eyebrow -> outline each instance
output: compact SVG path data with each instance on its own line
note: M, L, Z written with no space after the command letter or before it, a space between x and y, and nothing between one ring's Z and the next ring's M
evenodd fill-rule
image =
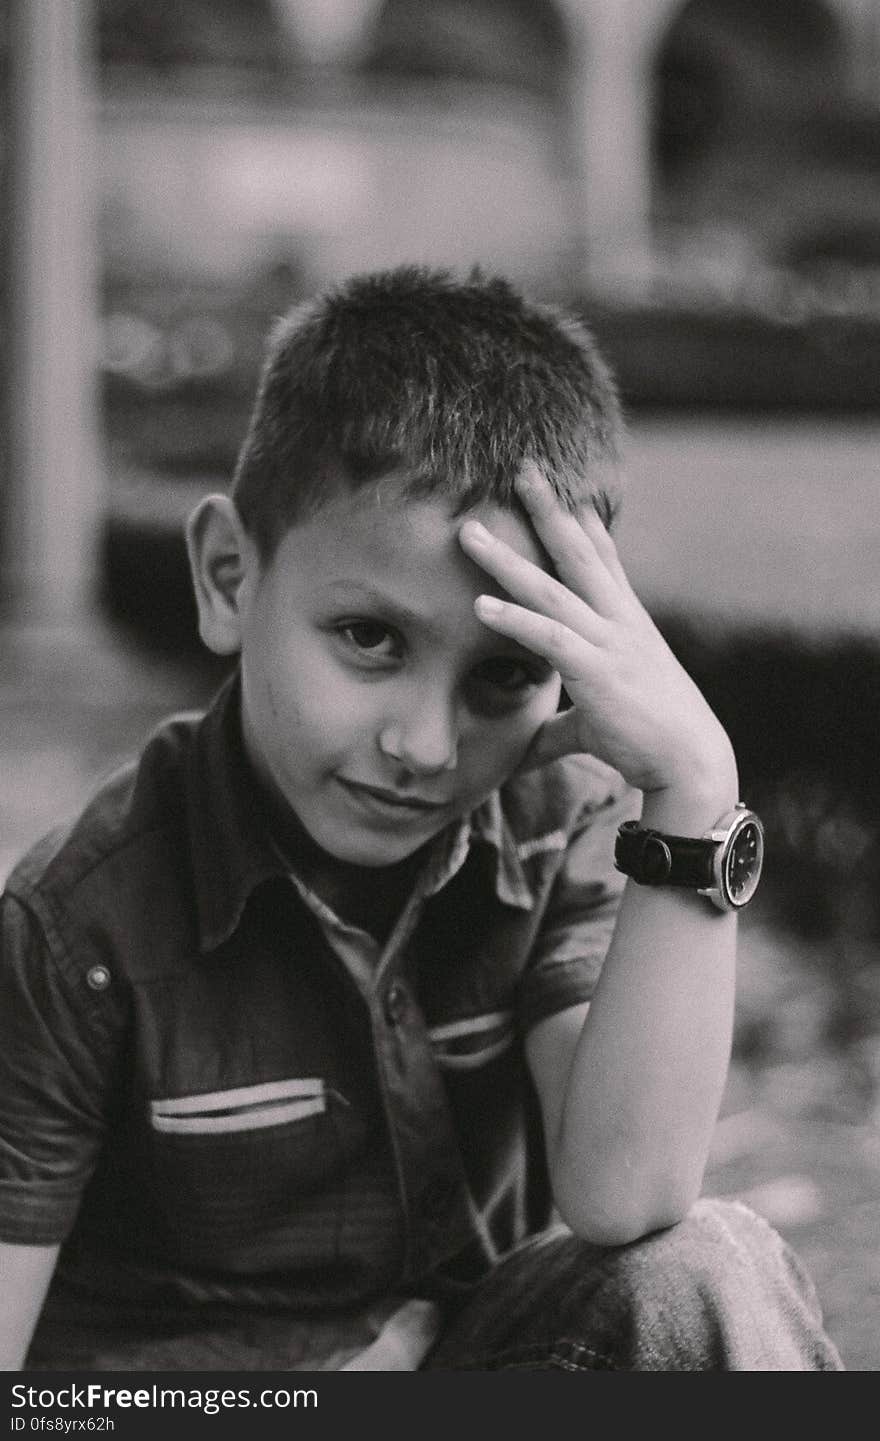
M421 627L428 635L439 635L442 629L434 623L430 614L423 614L396 601L384 593L367 584L356 581L341 580L328 582L317 590L316 595L326 601L332 600L336 604L366 602L373 605L391 620L400 625L410 624ZM487 651L492 641L498 650L503 648L505 654L519 655L538 665L546 665L548 673L554 669L550 663L518 642L490 631L486 628Z
M384 592L364 583L354 581L338 580L328 582L317 590L316 597L339 604L366 602L374 606L392 619L400 623L420 626L429 631L435 631L439 628L433 623L431 614L421 613L403 604Z

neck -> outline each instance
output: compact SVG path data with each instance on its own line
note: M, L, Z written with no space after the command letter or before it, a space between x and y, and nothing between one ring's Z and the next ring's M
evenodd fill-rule
M428 845L402 860L388 866L370 867L339 859L317 844L293 812L289 812L282 825L276 824L272 831L274 842L286 860L313 892L344 921L367 931L381 941L386 939L411 892L424 862Z

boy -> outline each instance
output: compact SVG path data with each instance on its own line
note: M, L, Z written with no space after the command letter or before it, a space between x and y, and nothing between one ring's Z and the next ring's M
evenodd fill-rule
M109 782L75 825L38 845L10 878L3 906L0 1254L7 1368L446 1369L841 1369L807 1280L777 1234L741 1206L697 1200L730 1055L736 912L758 880L761 826L739 812L736 764L724 729L669 651L628 585L608 531L618 500L619 409L611 379L586 330L572 318L527 302L503 281L406 268L354 280L291 315L276 329L230 496L208 496L189 519L188 544L203 642L239 663L206 716L174 718L153 737L136 766Z

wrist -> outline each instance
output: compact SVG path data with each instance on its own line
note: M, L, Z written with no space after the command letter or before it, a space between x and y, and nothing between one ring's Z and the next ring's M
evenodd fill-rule
M730 743L713 758L694 765L662 785L644 790L641 824L645 827L682 835L699 836L712 827L718 818L733 808L740 799L738 771Z
M616 868L642 886L684 888L703 896L722 912L737 911L748 905L754 895L761 876L764 852L764 829L759 817L741 802L723 813L699 835L676 834L646 823L653 816L643 817L642 823L631 821L620 825L615 843L614 860Z

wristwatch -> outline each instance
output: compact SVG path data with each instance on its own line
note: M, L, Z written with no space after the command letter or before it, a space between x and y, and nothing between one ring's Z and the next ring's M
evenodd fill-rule
M619 826L614 855L616 868L640 884L656 886L670 885L694 889L722 911L743 909L754 896L760 878L764 852L764 831L759 817L741 801L699 838L671 835L645 828L633 820Z

